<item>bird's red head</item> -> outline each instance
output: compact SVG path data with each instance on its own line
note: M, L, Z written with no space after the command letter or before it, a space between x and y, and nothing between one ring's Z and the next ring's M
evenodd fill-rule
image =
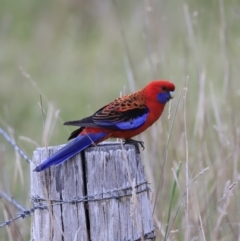
M174 97L174 95L175 85L172 83L166 80L156 80L151 82L143 89L145 89L148 97L148 99L156 99L157 97L157 101L162 104L164 104Z

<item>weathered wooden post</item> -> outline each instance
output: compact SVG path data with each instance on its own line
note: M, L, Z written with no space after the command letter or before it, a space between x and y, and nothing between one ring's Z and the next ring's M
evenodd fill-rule
M79 154L62 165L54 167L40 173L32 172L36 165L31 164L31 194L34 206L44 208L35 210L32 220L31 240L38 241L85 241L89 240L94 241L118 241L155 240L155 236L150 199L150 193L144 173L144 169L141 160L140 155L136 153L135 147L131 145L125 145L123 150L120 143L104 143L95 147L88 148L84 153ZM61 146L59 147L49 147L48 152L43 148L38 148L34 153L34 160L36 164L40 163L49 155L57 151Z

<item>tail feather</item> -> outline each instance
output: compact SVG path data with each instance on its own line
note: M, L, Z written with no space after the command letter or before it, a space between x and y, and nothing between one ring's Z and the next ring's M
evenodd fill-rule
M97 143L107 136L107 133L106 133L100 132L102 133L89 133L85 135L80 135L78 136L62 148L47 159L34 169L34 171L39 172L44 170L53 165L58 165L66 161L89 146L94 143Z

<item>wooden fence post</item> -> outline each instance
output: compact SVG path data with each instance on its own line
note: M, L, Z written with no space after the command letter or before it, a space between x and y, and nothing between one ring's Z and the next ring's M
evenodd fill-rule
M38 241L89 241L129 241L146 240L150 241L155 240L155 236L150 199L150 194L141 161L140 155L136 153L135 147L131 145L125 145L123 150L120 143L104 143L95 147L90 147L83 153L77 155L70 160L59 166L50 168L40 173L32 172L36 165L31 163L31 195L33 204L36 208L32 218L31 233L31 240ZM37 164L41 163L47 156L52 154L63 146L49 147L47 152L46 148L38 148L34 153L33 161Z

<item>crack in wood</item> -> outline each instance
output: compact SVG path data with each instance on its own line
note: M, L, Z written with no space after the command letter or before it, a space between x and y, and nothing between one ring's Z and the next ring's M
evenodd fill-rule
M61 221L62 233L61 237L62 241L64 241L64 226L63 213L63 209L62 205L64 204L61 204L60 207L60 213ZM60 198L62 198L62 192L60 192Z
M87 184L87 180L88 182L87 178L88 178L87 176L85 158L85 154L83 151L81 154L82 165L83 175L83 192L86 197L88 195ZM86 203L88 202L84 203L85 214L86 222L86 227L88 239L91 240L90 226L90 222L89 211L88 203Z

